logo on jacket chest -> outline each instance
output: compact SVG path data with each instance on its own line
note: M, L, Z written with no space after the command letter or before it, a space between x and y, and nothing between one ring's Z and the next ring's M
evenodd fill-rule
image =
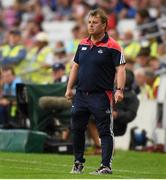
M98 51L98 54L102 54L103 52L102 48L101 50L100 48Z
M81 50L85 51L86 49L87 51L87 47L82 47Z

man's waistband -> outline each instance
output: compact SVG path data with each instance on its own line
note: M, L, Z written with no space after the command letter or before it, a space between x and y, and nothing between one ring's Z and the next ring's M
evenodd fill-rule
M113 92L111 90L99 91L87 91L77 90L77 92L82 93L88 95L92 94L96 94L105 93L109 91L109 92Z

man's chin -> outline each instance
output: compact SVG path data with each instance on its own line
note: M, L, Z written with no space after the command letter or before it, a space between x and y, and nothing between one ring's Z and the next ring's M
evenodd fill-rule
M93 35L94 33L94 31L89 31L89 35Z
M92 35L94 35L94 32L89 32L90 37Z

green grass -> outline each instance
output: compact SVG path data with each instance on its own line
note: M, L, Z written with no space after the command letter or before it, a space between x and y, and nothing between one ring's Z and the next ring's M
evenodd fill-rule
M86 156L87 162L86 160L86 165L84 174L76 175L70 174L71 166L72 166L73 156L66 155L48 154L34 154L14 153L0 152L0 179L17 179L49 179L83 179L85 178L90 179L107 179L118 178L123 179L133 178L131 179L140 178L150 178L157 179L166 178L166 154L149 153L124 151L117 151L114 156L113 165L113 175L90 175L89 172L91 172L98 168L100 160L100 156Z

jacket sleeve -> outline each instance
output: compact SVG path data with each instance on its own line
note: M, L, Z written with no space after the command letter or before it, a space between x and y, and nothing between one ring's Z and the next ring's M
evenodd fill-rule
M2 63L3 65L12 64L17 64L25 58L26 54L26 50L25 49L21 49L18 54L17 56L13 57L7 57L3 59Z

